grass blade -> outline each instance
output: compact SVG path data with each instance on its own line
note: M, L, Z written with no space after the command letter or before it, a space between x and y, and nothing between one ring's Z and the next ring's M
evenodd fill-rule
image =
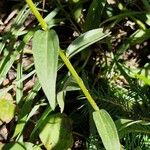
M17 87L16 92L16 103L18 104L20 101L23 95L23 82L21 82L17 85L16 89ZM21 53L18 64L17 65L17 81L21 79L23 76L22 77L23 71L22 59L22 55Z
M31 92L27 97L25 100L25 101L24 105L23 105L20 113L18 117L19 119L18 118L18 123L15 129L15 131L13 137L13 138L17 136L17 139L19 139L20 135L21 135L25 125L27 122L28 115L30 111L31 107L31 106L33 102L34 97L36 96L38 91L39 91L41 87L39 82L38 80L34 86L33 90Z

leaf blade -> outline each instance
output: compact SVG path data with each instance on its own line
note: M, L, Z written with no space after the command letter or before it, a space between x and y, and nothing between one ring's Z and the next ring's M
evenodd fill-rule
M110 116L105 110L101 109L101 110L93 112L93 118L97 129L99 134L106 149L107 150L120 150L120 144L119 139L115 125L113 121Z
M39 136L46 149L60 150L61 149L65 150L71 148L73 144L72 127L72 122L65 114L57 113L59 114L55 114L48 116L47 117L44 121L44 123L39 130Z
M110 31L109 33L104 33L102 28L97 28L99 29L94 29L84 33L84 34L81 35L71 43L68 47L66 53L68 54L66 55L70 57L70 58L79 52L98 41L103 39L109 35L110 35Z
M39 30L34 34L33 41L33 53L35 65L36 72L43 90L49 102L49 103L53 110L55 109L56 101L56 85L57 71L58 59L59 41L57 35L54 30L47 31L43 31Z

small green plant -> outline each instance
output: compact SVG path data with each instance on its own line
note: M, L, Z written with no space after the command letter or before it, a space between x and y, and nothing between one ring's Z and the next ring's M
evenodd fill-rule
M59 0L53 1L43 1L43 7L39 1L34 3L30 0L27 0L20 5L24 7L18 11L12 20L12 26L8 29L9 25L0 36L0 103L1 107L0 118L0 123L1 127L0 132L0 149L44 149L61 150L78 149L97 150L101 149L112 150L119 150L124 149L129 150L146 149L150 148L150 141L149 130L150 126L149 99L150 101L149 88L150 83L149 74L149 51L150 28L149 30L150 23L149 10L150 6L147 0L133 1L111 1L107 0L79 1L63 1ZM25 65L29 60L29 64Z
M68 59L63 52L59 47L59 44L57 35L54 30L49 29L44 20L39 14L31 0L26 0L27 3L45 31L36 31L33 42L33 54L35 62L35 66L38 77L44 91L49 101L51 108L54 110L56 106L56 97L55 95L57 70L58 58L58 53L61 58L71 73L77 83L83 92L89 102L95 111L93 115L94 115L94 120L96 124L96 126L102 139L104 145L105 145L106 149L114 149L119 150L120 148L119 140L115 126L112 120L108 114L101 110L100 110L88 91L85 86L82 80L78 75ZM103 129L102 126L98 125L100 120L100 124L104 124L104 125ZM106 135L109 133L107 132L111 133L112 137ZM111 128L105 126L109 123ZM45 68L45 71L43 71L43 68Z

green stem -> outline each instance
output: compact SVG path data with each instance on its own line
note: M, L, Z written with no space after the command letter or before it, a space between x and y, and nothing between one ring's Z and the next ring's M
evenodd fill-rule
M72 65L69 60L63 52L62 50L59 50L59 54L61 58L69 70L76 81L86 97L89 102L93 108L93 109L97 111L98 109L99 111L99 109L93 98L91 96L89 92L85 86L82 80L77 73Z
M76 81L86 97L89 102L95 111L98 111L99 109L99 108L92 97L91 96L89 92L85 86L82 80L77 73L73 67L69 60L63 52L62 50L59 50L59 54L64 63L67 67ZM41 25L42 29L47 31L48 29L48 27L45 21L40 14L32 1L33 0L26 0L27 3L31 10L38 20Z
M33 13L41 25L41 26L43 29L43 30L47 31L48 29L48 27L46 23L40 14L36 7L32 1L33 0L26 0L26 2Z

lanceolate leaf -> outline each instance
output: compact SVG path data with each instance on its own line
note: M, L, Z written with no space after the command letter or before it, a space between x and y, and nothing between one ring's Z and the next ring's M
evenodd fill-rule
M71 57L78 53L89 46L96 42L97 42L102 39L108 36L111 33L104 33L102 28L97 28L99 29L94 29L87 32L83 34L73 41L69 46L70 47L68 47L66 52L69 57Z
M117 132L116 127L113 121L108 113L104 110L101 110L93 112L93 118L97 129L99 134L106 149L107 150L120 150L120 145L119 138Z
M48 31L43 31L39 30L34 34L33 41L33 52L35 67L40 83L47 98L49 102L52 109L54 109L56 104L56 83L57 71L58 57L59 41L57 35L54 30Z

